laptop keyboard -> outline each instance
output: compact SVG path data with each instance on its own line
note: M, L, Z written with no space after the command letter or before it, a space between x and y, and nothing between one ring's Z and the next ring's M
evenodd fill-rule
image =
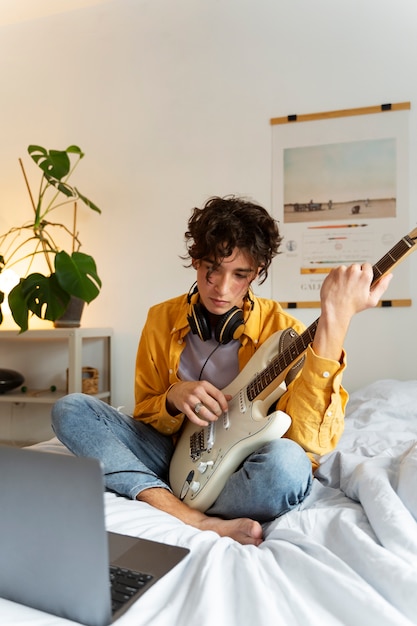
M112 612L114 613L118 610L136 594L145 587L152 581L153 577L152 575L145 573L137 572L111 565L110 570L111 595L112 599Z

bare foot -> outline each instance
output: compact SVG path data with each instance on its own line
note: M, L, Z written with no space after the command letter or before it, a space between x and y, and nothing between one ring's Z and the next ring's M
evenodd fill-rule
M263 540L263 534L261 525L257 522L248 518L240 518L229 520L225 520L221 518L208 516L198 510L192 509L177 498L171 492L166 489L160 488L149 488L138 494L137 499L143 501L160 510L167 512L185 523L201 530L210 530L224 537L229 537L242 544L258 546Z
M200 525L200 530L211 530L217 533L221 536L225 536L230 537L240 543L246 545L254 545L258 546L263 540L263 534L262 527L259 523L248 518L240 518L229 520L225 520L220 518L205 516Z

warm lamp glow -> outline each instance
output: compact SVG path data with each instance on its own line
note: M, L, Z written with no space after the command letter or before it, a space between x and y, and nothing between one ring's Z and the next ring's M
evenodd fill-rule
M20 279L18 275L14 271L10 269L5 269L0 275L0 291L5 292L6 296L5 300L2 305L3 310L3 314L10 314L10 310L8 305L7 298L8 293L18 284Z
M18 284L20 279L18 275L14 271L10 269L5 269L0 275L0 290L7 294L11 291L12 288Z

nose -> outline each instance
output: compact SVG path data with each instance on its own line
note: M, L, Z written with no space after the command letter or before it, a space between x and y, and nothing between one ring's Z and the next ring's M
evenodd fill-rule
M226 275L228 274L224 274L216 278L215 287L217 293L221 296L223 296L228 293L230 282L230 278Z

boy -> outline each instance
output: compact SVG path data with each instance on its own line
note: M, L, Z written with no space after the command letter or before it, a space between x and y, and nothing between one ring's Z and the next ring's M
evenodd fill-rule
M135 375L135 409L131 418L91 396L74 393L58 401L52 409L53 427L58 437L75 454L99 458L103 463L106 486L117 493L146 502L202 530L208 529L246 544L259 545L262 541L262 523L271 520L297 506L309 493L317 457L334 449L342 433L347 394L340 383L345 365L344 340L353 314L377 305L392 276L385 276L370 290L373 273L370 264L343 266L331 271L323 283L321 291L321 313L313 341L307 348L304 364L277 403L277 408L289 414L293 422L284 437L266 444L249 456L229 479L214 504L206 512L192 509L174 495L169 485L169 467L178 434L185 420L204 426L220 417L227 408L228 397L221 391L233 380L259 347L272 333L291 327L300 334L305 328L272 300L256 297L251 290L252 281L264 282L281 240L277 224L264 208L248 200L234 197L213 197L200 209L194 209L186 233L187 257L196 273L196 286L190 292L150 308L138 347Z

